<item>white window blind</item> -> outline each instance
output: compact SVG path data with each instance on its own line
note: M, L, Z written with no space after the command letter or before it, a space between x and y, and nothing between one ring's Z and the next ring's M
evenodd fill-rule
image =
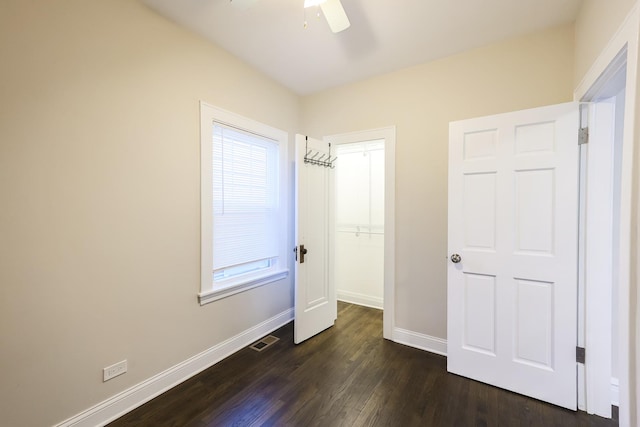
M279 246L278 230L279 196L278 170L279 148L277 143L267 138L246 132L214 122L213 127L213 263L214 282L219 280L270 267L277 261Z

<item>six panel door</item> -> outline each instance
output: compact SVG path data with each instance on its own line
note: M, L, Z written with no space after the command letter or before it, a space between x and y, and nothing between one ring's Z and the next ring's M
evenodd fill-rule
M570 103L450 123L449 158L449 252L448 271L448 371L574 410L577 406L575 350L577 335L578 143L578 104Z

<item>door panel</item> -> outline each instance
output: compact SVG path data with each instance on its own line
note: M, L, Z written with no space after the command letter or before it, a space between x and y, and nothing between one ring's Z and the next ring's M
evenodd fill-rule
M530 364L545 368L552 369L552 352L553 348L552 335L554 330L553 321L553 283L527 280L515 280L516 294L516 313L514 337L515 343L514 360L519 363Z
M490 250L495 251L496 233L496 214L495 207L497 177L494 172L486 173L470 174L464 176L464 198L465 202L464 221L465 233L464 231L465 246L471 248Z
M516 251L521 253L553 255L554 228L555 171L551 169L515 171L515 213Z
M496 280L495 276L482 275L476 274L465 274L464 279L464 302L465 328L464 332L463 345L465 349L495 356L496 348L495 334L496 328L496 306L495 302L496 292Z
M337 303L335 290L329 274L329 230L332 212L331 207L332 169L304 162L305 153L310 150L318 158L323 155L328 155L328 144L296 134L296 149L295 176L296 180L295 239L297 246L297 258L295 266L295 307L294 340L297 344L326 329L333 325L337 316ZM303 260L302 247L306 252Z
M449 254L460 254L460 263L448 262L448 371L576 410L576 367L575 356L577 317L578 144L578 105L571 103L456 122L450 124L449 193Z

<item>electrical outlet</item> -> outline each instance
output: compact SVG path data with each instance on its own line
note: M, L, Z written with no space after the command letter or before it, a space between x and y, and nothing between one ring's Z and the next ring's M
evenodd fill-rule
M127 359L107 367L103 368L103 382L107 381L115 377L123 374L127 372Z

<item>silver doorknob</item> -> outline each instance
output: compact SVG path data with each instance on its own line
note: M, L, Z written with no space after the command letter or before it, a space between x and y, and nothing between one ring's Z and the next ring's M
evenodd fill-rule
M459 263L461 260L461 256L458 254L452 254L450 260L454 263Z

